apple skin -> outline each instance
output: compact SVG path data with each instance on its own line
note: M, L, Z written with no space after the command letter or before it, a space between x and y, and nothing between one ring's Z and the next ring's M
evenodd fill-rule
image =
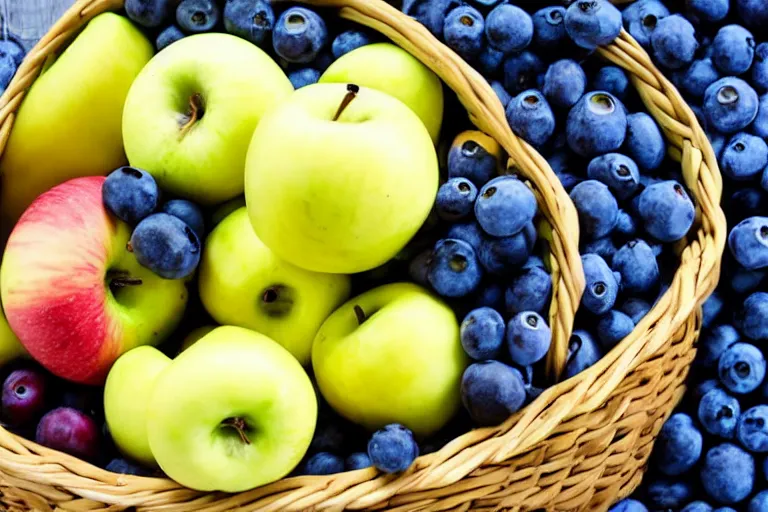
M129 88L137 75L154 54L151 42L126 18L113 13L104 13L93 18L83 30L52 64L47 64L43 73L36 79L26 95L17 113L7 144L0 160L0 207L4 240L8 235L13 225L26 208L37 196L55 186L73 178L92 175L103 175L127 163L122 141L122 111Z
M429 132L434 144L438 143L443 118L444 102L442 84L438 76L410 53L391 43L381 42L360 47L344 55L331 64L319 79L319 83L352 83L381 91L401 100L417 114Z
M123 119L123 135L126 153L131 165L150 172L163 190L207 205L223 202L243 193L243 171L247 149L254 130L266 111L292 93L293 87L282 69L260 48L238 37L220 33L208 33L186 37L158 53L141 72L132 85L126 100ZM201 97L204 108L202 116L187 129L182 129L189 119L190 103L193 97Z
M239 492L278 480L288 474L301 460L311 443L317 418L317 400L309 377L291 354L268 337L241 327L223 326L215 329L177 357L158 379L150 400L147 427L151 450L163 471L170 477L186 487L203 491ZM238 417L247 423L245 434L251 444L244 444L234 428L222 426L223 421Z
M0 367L18 358L29 358L29 354L11 329L4 312L0 306Z
M335 410L346 418L373 431L391 423L401 423L422 438L436 432L453 416L460 404L460 380L468 361L460 342L458 322L452 310L432 294L412 283L396 283L376 288L350 300L333 313L320 328L313 346L312 359L315 376L322 395ZM360 326L354 309L356 304L368 318Z
M157 467L156 462L150 448L146 429L148 403L158 376L171 364L171 359L154 347L142 346L133 349L120 356L112 367L107 377L104 390L104 412L111 436L119 450L127 457L149 467Z
M183 315L188 297L185 281L163 279L140 265L133 254L126 250L132 228L108 213L102 202L103 177L84 177L68 181L39 196L22 215L10 236L0 271L0 293L9 325L32 357L55 375L79 383L95 385L103 384L110 367L121 354L136 346L159 343L173 331ZM121 288L113 294L106 280L113 279L115 270L125 272L127 276L141 280L143 284Z
M399 100L375 90L362 87L335 122L334 116L348 92L344 84L314 84L299 89L287 100L266 115L255 131L246 162L246 203L253 227L259 238L279 257L299 267L318 272L351 274L375 268L394 257L418 231L430 212L437 192L439 176L436 152L426 129L417 116Z
M257 331L275 340L293 354L304 367L310 363L312 343L317 332L324 320L349 297L351 284L348 276L340 274L325 274L304 270L278 258L255 234L249 220L247 209L243 207L226 217L211 233L206 240L199 270L199 287L200 297L207 311L219 324L240 326ZM272 296L273 302L265 302L269 290L274 290L277 295Z
M193 330L183 339L179 352L180 353L186 350L214 329L217 327L213 325L204 325Z

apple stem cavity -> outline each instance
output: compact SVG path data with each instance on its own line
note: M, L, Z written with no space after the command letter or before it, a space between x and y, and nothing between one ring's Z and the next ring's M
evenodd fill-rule
M143 284L142 279L133 277L126 271L116 270L108 273L107 279L109 287L113 292L129 286L137 286Z
M357 305L354 305L353 309L357 319L359 325L361 325L367 320L366 315L364 311L361 306Z
M359 91L359 86L352 84L347 84L347 92L335 114L333 121L337 121L343 112L352 101L357 95Z
M197 121L202 119L205 111L203 99L202 95L199 93L194 93L189 100L189 107L186 113L180 117L180 134L183 138Z
M246 433L247 425L244 419L239 417L232 417L224 420L221 423L222 426L227 427L234 428L239 435L242 442L248 445L252 444Z

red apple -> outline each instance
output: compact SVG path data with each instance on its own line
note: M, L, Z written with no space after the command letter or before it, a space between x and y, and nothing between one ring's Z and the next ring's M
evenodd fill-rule
M185 309L188 294L183 280L165 280L140 265L127 247L132 228L107 212L102 201L103 177L85 177L68 181L39 196L22 215L9 237L0 271L0 293L9 324L31 356L57 376L79 383L95 385L102 384L113 362L124 352L139 345L160 343L175 328Z

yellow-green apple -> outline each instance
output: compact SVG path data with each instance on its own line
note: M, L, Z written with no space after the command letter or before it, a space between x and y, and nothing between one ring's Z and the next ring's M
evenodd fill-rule
M394 423L403 424L421 437L434 433L452 417L460 404L460 379L468 361L460 343L458 323L452 310L432 294L412 283L396 283L376 288L350 300L333 313L320 328L313 345L312 362L318 386L323 396L336 411L350 420L372 430Z
M147 433L147 417L148 403L158 376L171 364L171 359L154 347L148 346L141 346L128 351L117 359L108 374L104 389L104 412L109 431L118 449L127 457L149 467L157 466L150 448Z
M223 203L215 208L211 216L211 225L210 229L212 229L216 226L230 214L234 211L242 207L246 206L245 197L242 195Z
M13 332L10 327L3 311L0 306L0 367L15 359L23 357L28 357L28 353L20 342L17 336Z
M139 264L127 247L132 228L107 212L102 200L103 176L72 179L40 195L21 216L9 238L0 270L0 293L10 327L33 358L57 376L76 382L95 385L103 383L112 364L123 352L140 345L157 344L173 331L183 315L188 296L185 281L163 279Z
M201 300L207 311L219 324L245 327L266 335L278 342L296 357L303 366L310 363L312 343L319 327L332 311L349 297L350 279L347 275L318 273L299 268L277 257L255 234L249 220L247 209L243 207L229 215L211 232L206 241L199 269L199 291Z
M291 471L305 455L313 436L317 415L317 401L311 382L301 366L289 352L268 337L241 327L223 326L215 329L178 356L159 377L149 403L147 427L151 449L159 465L168 476L185 486L196 490L211 491L239 492L280 479Z
M268 112L255 131L246 162L246 203L252 224L258 236L275 254L295 265L315 272L354 273L374 268L393 258L422 226L432 207L439 181L436 151L424 125L415 114L400 101L382 92L352 84L314 84L299 89L287 100Z
M205 325L192 330L184 338L180 347L179 352L180 353L186 350L214 329L216 328L216 326L210 325Z
M410 53L391 43L382 42L363 46L344 55L330 65L320 78L319 83L352 83L382 91L400 100L413 110L423 122L430 134L434 143L438 141L442 122L444 105L442 84L438 76Z
M7 236L18 217L37 196L56 185L77 177L104 174L127 163L122 140L122 117L123 107L130 85L154 53L151 42L126 18L110 12L95 17L52 64L48 65L28 91L19 109L0 163L0 209L2 213L3 239Z
M220 33L209 33L186 37L157 54L145 67L134 82L126 99L123 121L123 134L126 152L131 165L148 170L164 190L208 205L223 202L243 193L243 171L247 149L254 130L265 111L290 95L293 87L282 69L260 48L236 36Z

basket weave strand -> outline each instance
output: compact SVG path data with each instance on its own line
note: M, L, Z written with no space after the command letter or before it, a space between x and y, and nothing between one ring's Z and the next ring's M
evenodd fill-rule
M682 396L700 322L700 304L716 286L725 239L725 218L719 207L722 184L713 151L690 109L637 43L624 32L614 44L600 50L601 55L627 71L650 113L656 118L670 144L670 155L681 164L685 180L699 207L700 223L687 244L680 244L680 267L668 291L626 339L590 369L545 391L542 396L500 426L474 430L450 442L438 452L421 457L403 476L383 476L371 469L329 476L291 478L237 495L190 491L169 480L115 475L0 429L0 500L11 510L121 510L125 509L175 511L358 509L417 510L602 510L637 487L660 426ZM576 309L584 284L578 249L578 224L575 210L544 158L510 132L500 102L483 78L415 22L379 0L311 0L314 5L339 7L341 16L376 29L426 63L457 94L477 126L497 140L509 154L512 167L531 184L549 228L544 230L550 246L554 285L550 318L555 342L547 367L556 375L561 371ZM121 0L80 0L35 48L0 101L0 153L3 148L25 89L33 82L47 55L61 48L92 15L121 7Z

